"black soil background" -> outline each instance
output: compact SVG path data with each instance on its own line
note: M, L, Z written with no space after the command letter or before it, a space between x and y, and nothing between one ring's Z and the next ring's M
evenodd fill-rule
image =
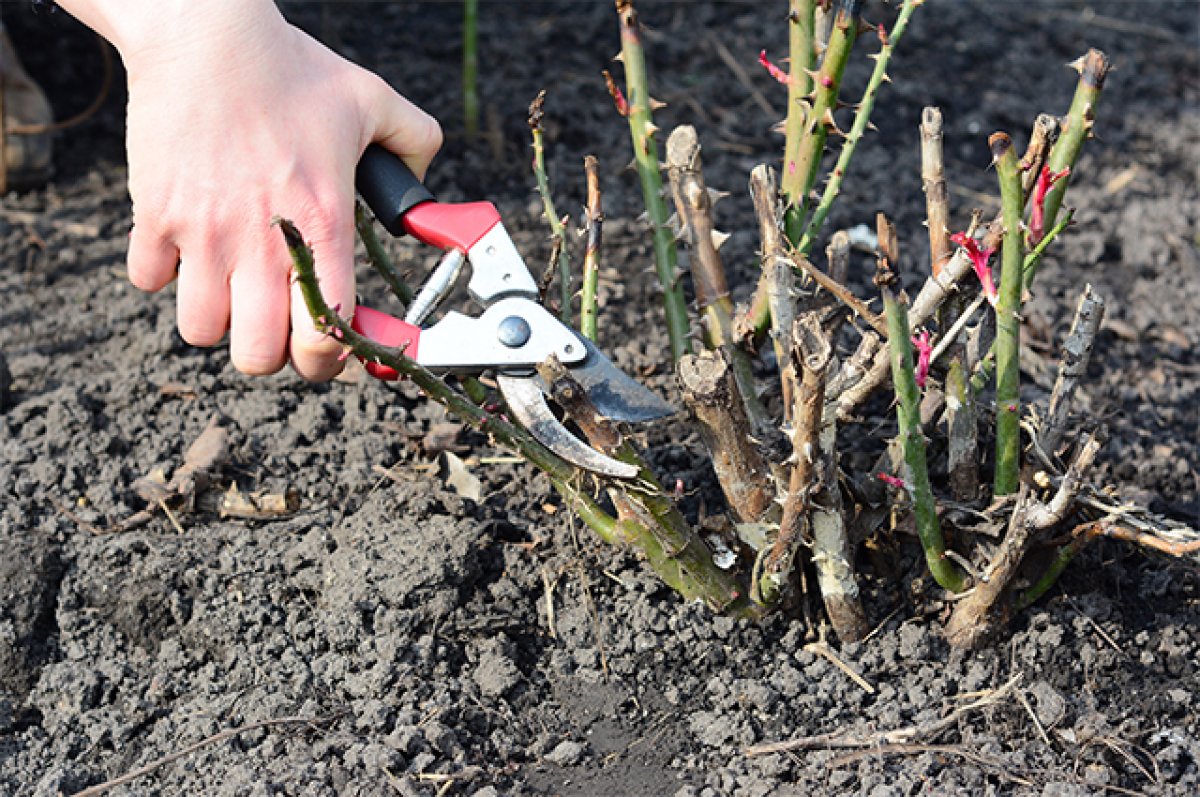
M119 85L96 117L58 138L55 181L43 191L5 197L0 220L0 346L13 378L0 430L0 794L65 795L118 776L231 727L284 716L310 720L250 731L187 755L111 792L123 795L336 795L1194 794L1200 792L1199 581L1194 565L1148 556L1119 544L1094 545L1047 598L1016 619L1010 636L975 654L950 650L938 634L944 611L907 557L893 561L890 583L866 559L873 638L836 650L875 690L870 694L805 645L805 629L795 620L745 626L682 603L629 554L604 547L562 511L546 481L525 465L479 461L503 453L464 433L460 454L483 483L479 501L458 496L422 444L446 419L409 388L372 381L310 385L288 373L253 380L232 370L224 349L191 349L174 332L174 290L146 296L127 285L122 265L129 222ZM938 2L922 7L900 45L874 117L881 130L865 139L829 229L871 222L877 209L892 215L913 264L924 261L916 129L923 104L943 108L955 220L994 200L985 136L1004 128L1022 142L1037 112L1065 113L1077 76L1063 65L1097 45L1116 63L1069 197L1079 220L1041 273L1028 314L1028 400L1045 399L1054 354L1085 281L1110 301L1082 404L1109 437L1095 478L1173 518L1198 520L1198 162L1198 5L1161 2ZM485 138L467 146L459 131L459 3L291 3L293 20L386 78L443 121L449 139L429 178L443 199L494 199L530 262L539 270L550 248L531 186L525 107L546 87L549 165L560 209L576 214L583 200L582 155L600 157L608 215L602 344L621 365L672 396L662 341L646 335L660 319L626 136L598 75L619 47L611 3L481 3L480 51ZM662 127L688 122L700 129L709 184L733 192L718 208L718 226L736 232L724 251L741 299L754 278L756 237L745 181L754 164L779 161L783 90L754 64L759 50L785 54L784 2L643 4ZM113 536L91 531L143 508L131 483L156 467L172 468L215 412L228 418L236 449L217 486L299 491L300 512L274 523L228 519L203 511ZM6 21L62 118L84 107L100 82L100 59L91 37L67 17L5 3ZM1020 696L965 717L918 747L746 757L745 745L835 730L862 732L926 722L1019 675ZM667 482L683 481L687 511L720 506L696 437L683 423L650 433L651 456ZM776 115L769 114L717 54L726 47ZM393 248L419 274L432 255L399 241ZM877 442L890 433L883 404L860 438ZM867 41L847 82L852 98L865 80ZM365 298L383 305L383 287L361 270ZM869 18L890 21L895 11L871 4ZM865 257L855 282L868 295Z

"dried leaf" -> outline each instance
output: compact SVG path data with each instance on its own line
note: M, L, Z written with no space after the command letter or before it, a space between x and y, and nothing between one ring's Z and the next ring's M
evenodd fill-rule
M445 484L461 497L477 502L481 501L482 485L480 479L471 473L465 462L454 453L447 451L443 453L443 463L445 470Z

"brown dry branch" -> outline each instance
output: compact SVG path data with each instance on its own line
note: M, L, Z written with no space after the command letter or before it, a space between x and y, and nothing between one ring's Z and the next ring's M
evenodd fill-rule
M1027 201L1047 159L1059 136L1060 126L1058 118L1049 114L1039 114L1034 123L1028 145L1019 163L1019 167L1022 173L1022 191Z
M684 401L696 417L715 472L730 508L742 523L762 522L766 513L774 505L775 491L769 466L756 443L751 423L736 395L733 372L722 350L681 357L677 371Z
M815 477L826 470L819 465L820 451L819 438L824 407L824 393L828 369L833 358L833 347L816 313L805 313L794 322L792 330L794 369L801 377L794 390L791 431L792 453L790 474L779 531L774 543L762 562L761 574L755 577L755 588L764 603L775 603L784 591L794 568L803 542L811 538L810 523L811 496L817 486Z
M1023 484L1012 512L1004 538L975 587L956 605L945 630L945 636L956 647L973 648L989 638L1004 622L1007 612L997 612L997 604L1017 573L1037 535L1064 521L1074 506L1087 474L1101 446L1095 435L1090 435L1079 451L1050 501L1043 503L1032 496L1030 485Z
M1036 445L1049 456L1054 456L1067 429L1067 423L1071 403L1079 382L1086 373L1094 340L1104 316L1105 302L1088 283L1079 299L1071 328L1065 343L1048 409L1036 440Z

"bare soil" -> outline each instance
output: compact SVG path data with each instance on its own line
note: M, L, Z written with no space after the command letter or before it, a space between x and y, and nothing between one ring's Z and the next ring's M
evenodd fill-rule
M874 689L871 694L808 646L799 621L740 624L683 603L628 553L605 547L561 510L545 479L467 433L460 454L483 484L479 501L459 497L422 445L446 418L409 388L372 381L310 385L288 373L253 380L232 370L225 350L189 348L175 333L173 292L145 296L128 285L122 267L129 220L119 85L95 118L58 138L55 181L43 191L5 197L0 219L0 351L12 376L0 412L0 794L67 795L143 766L228 728L274 718L301 717L201 748L110 792L122 795L982 795L1200 794L1200 578L1194 564L1155 558L1114 543L1094 545L996 646L969 655L949 649L938 632L945 610L908 556L864 557L873 638L834 649ZM1064 2L932 2L917 12L874 116L881 130L865 140L829 229L869 223L878 209L891 214L914 264L924 260L916 129L923 104L943 108L955 220L995 200L985 136L1006 128L1021 142L1037 112L1065 113L1076 78L1064 65L1096 45L1116 63L1069 197L1078 219L1040 275L1028 313L1028 400L1045 397L1057 348L1085 280L1110 302L1082 402L1108 439L1096 477L1167 516L1198 521L1200 330L1198 40L1195 2ZM451 135L429 178L443 199L494 199L531 264L540 269L549 247L528 171L527 103L546 87L549 163L560 209L576 213L583 200L582 155L599 155L608 213L602 344L621 365L673 396L663 342L645 335L660 318L623 123L613 112L599 75L619 46L610 3L481 3L480 63L486 137L469 145L459 136L458 3L290 3L289 15L438 115ZM645 2L650 64L664 129L685 121L699 127L709 184L733 192L717 209L733 283L752 285L756 242L745 178L756 163L778 161L783 93L754 63L761 47L780 58L786 49L783 3ZM299 491L301 510L281 521L245 521L201 511L115 535L93 532L144 507L131 484L156 467L171 468L215 412L230 423L235 450L216 487ZM6 7L6 21L61 117L83 108L99 83L99 58L88 34L62 14L36 14ZM747 757L746 745L838 730L864 733L931 721L1019 675L1019 693L912 745ZM650 455L667 482L682 481L687 512L721 504L694 433L681 424L649 433ZM393 248L419 274L432 256L400 241ZM717 53L721 46L742 66L769 113ZM362 269L366 300L383 306L385 289ZM847 84L854 97L868 65L860 56ZM861 439L878 443L888 426L866 423ZM894 11L872 4L868 18L890 20ZM867 297L866 259L855 281Z

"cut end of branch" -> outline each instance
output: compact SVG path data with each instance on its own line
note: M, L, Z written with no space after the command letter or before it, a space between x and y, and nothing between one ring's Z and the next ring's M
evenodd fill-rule
M1092 47L1086 54L1068 65L1079 73L1083 82L1087 85L1098 90L1103 88L1107 75L1111 68L1111 63L1105 53Z
M531 103L529 108L527 121L531 130L538 131L542 130L542 121L544 117L544 104L546 97L546 90L542 89Z
M993 158L993 163L997 162L1003 157L1012 149L1013 145L1011 137L1005 132L999 131L991 135L988 140L988 144Z

